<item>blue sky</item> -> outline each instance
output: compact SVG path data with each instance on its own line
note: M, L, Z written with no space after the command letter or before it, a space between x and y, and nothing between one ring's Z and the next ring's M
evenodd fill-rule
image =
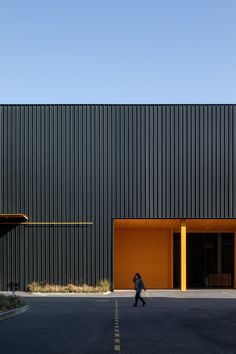
M142 0L82 0L20 0L0 0L0 103L236 103L236 0Z

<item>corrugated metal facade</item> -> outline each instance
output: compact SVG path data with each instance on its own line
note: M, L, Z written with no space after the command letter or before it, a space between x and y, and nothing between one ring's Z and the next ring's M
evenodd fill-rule
M22 290L32 280L46 280L52 283L83 282L94 284L101 278L113 278L113 231L112 218L236 218L236 105L230 105L18 105L4 105L0 107L1 117L1 159L0 184L1 192L0 203L1 213L24 213L29 215L31 221L91 221L95 223L90 226L16 226L0 226L0 289L6 289L6 284L12 280L20 281Z

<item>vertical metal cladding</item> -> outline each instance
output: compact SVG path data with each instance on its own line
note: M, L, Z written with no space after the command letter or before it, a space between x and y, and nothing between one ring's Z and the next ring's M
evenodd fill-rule
M1 169L0 173L1 185L1 213L27 213L32 221L93 221L94 225L85 227L73 226L0 226L0 289L6 289L7 283L12 280L20 281L21 289L33 280L61 283L74 282L94 284L101 278L112 278L113 249L112 218L236 218L236 189L235 185L236 171L236 106L232 105L9 105L4 105L0 107L1 117Z

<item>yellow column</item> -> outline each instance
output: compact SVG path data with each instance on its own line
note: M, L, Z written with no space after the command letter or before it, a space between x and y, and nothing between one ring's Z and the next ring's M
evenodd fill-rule
M181 223L181 291L186 291L187 286L186 285L187 281L186 272L186 235L186 223L187 222L183 221Z
M236 287L236 231L235 229L234 236L234 283L233 285L235 289Z

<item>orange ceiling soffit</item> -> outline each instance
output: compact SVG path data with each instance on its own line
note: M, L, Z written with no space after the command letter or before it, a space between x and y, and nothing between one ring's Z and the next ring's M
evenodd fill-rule
M180 230L181 223L181 219L116 219L114 222L114 228L117 229L124 229L141 230L163 230L170 229L177 232Z
M236 219L114 219L114 228L122 230L135 230L139 231L146 230L173 230L173 232L180 232L181 224L184 223L186 227L188 233L195 232L231 232L236 232Z
M186 222L187 232L234 232L236 229L236 219L187 219Z

